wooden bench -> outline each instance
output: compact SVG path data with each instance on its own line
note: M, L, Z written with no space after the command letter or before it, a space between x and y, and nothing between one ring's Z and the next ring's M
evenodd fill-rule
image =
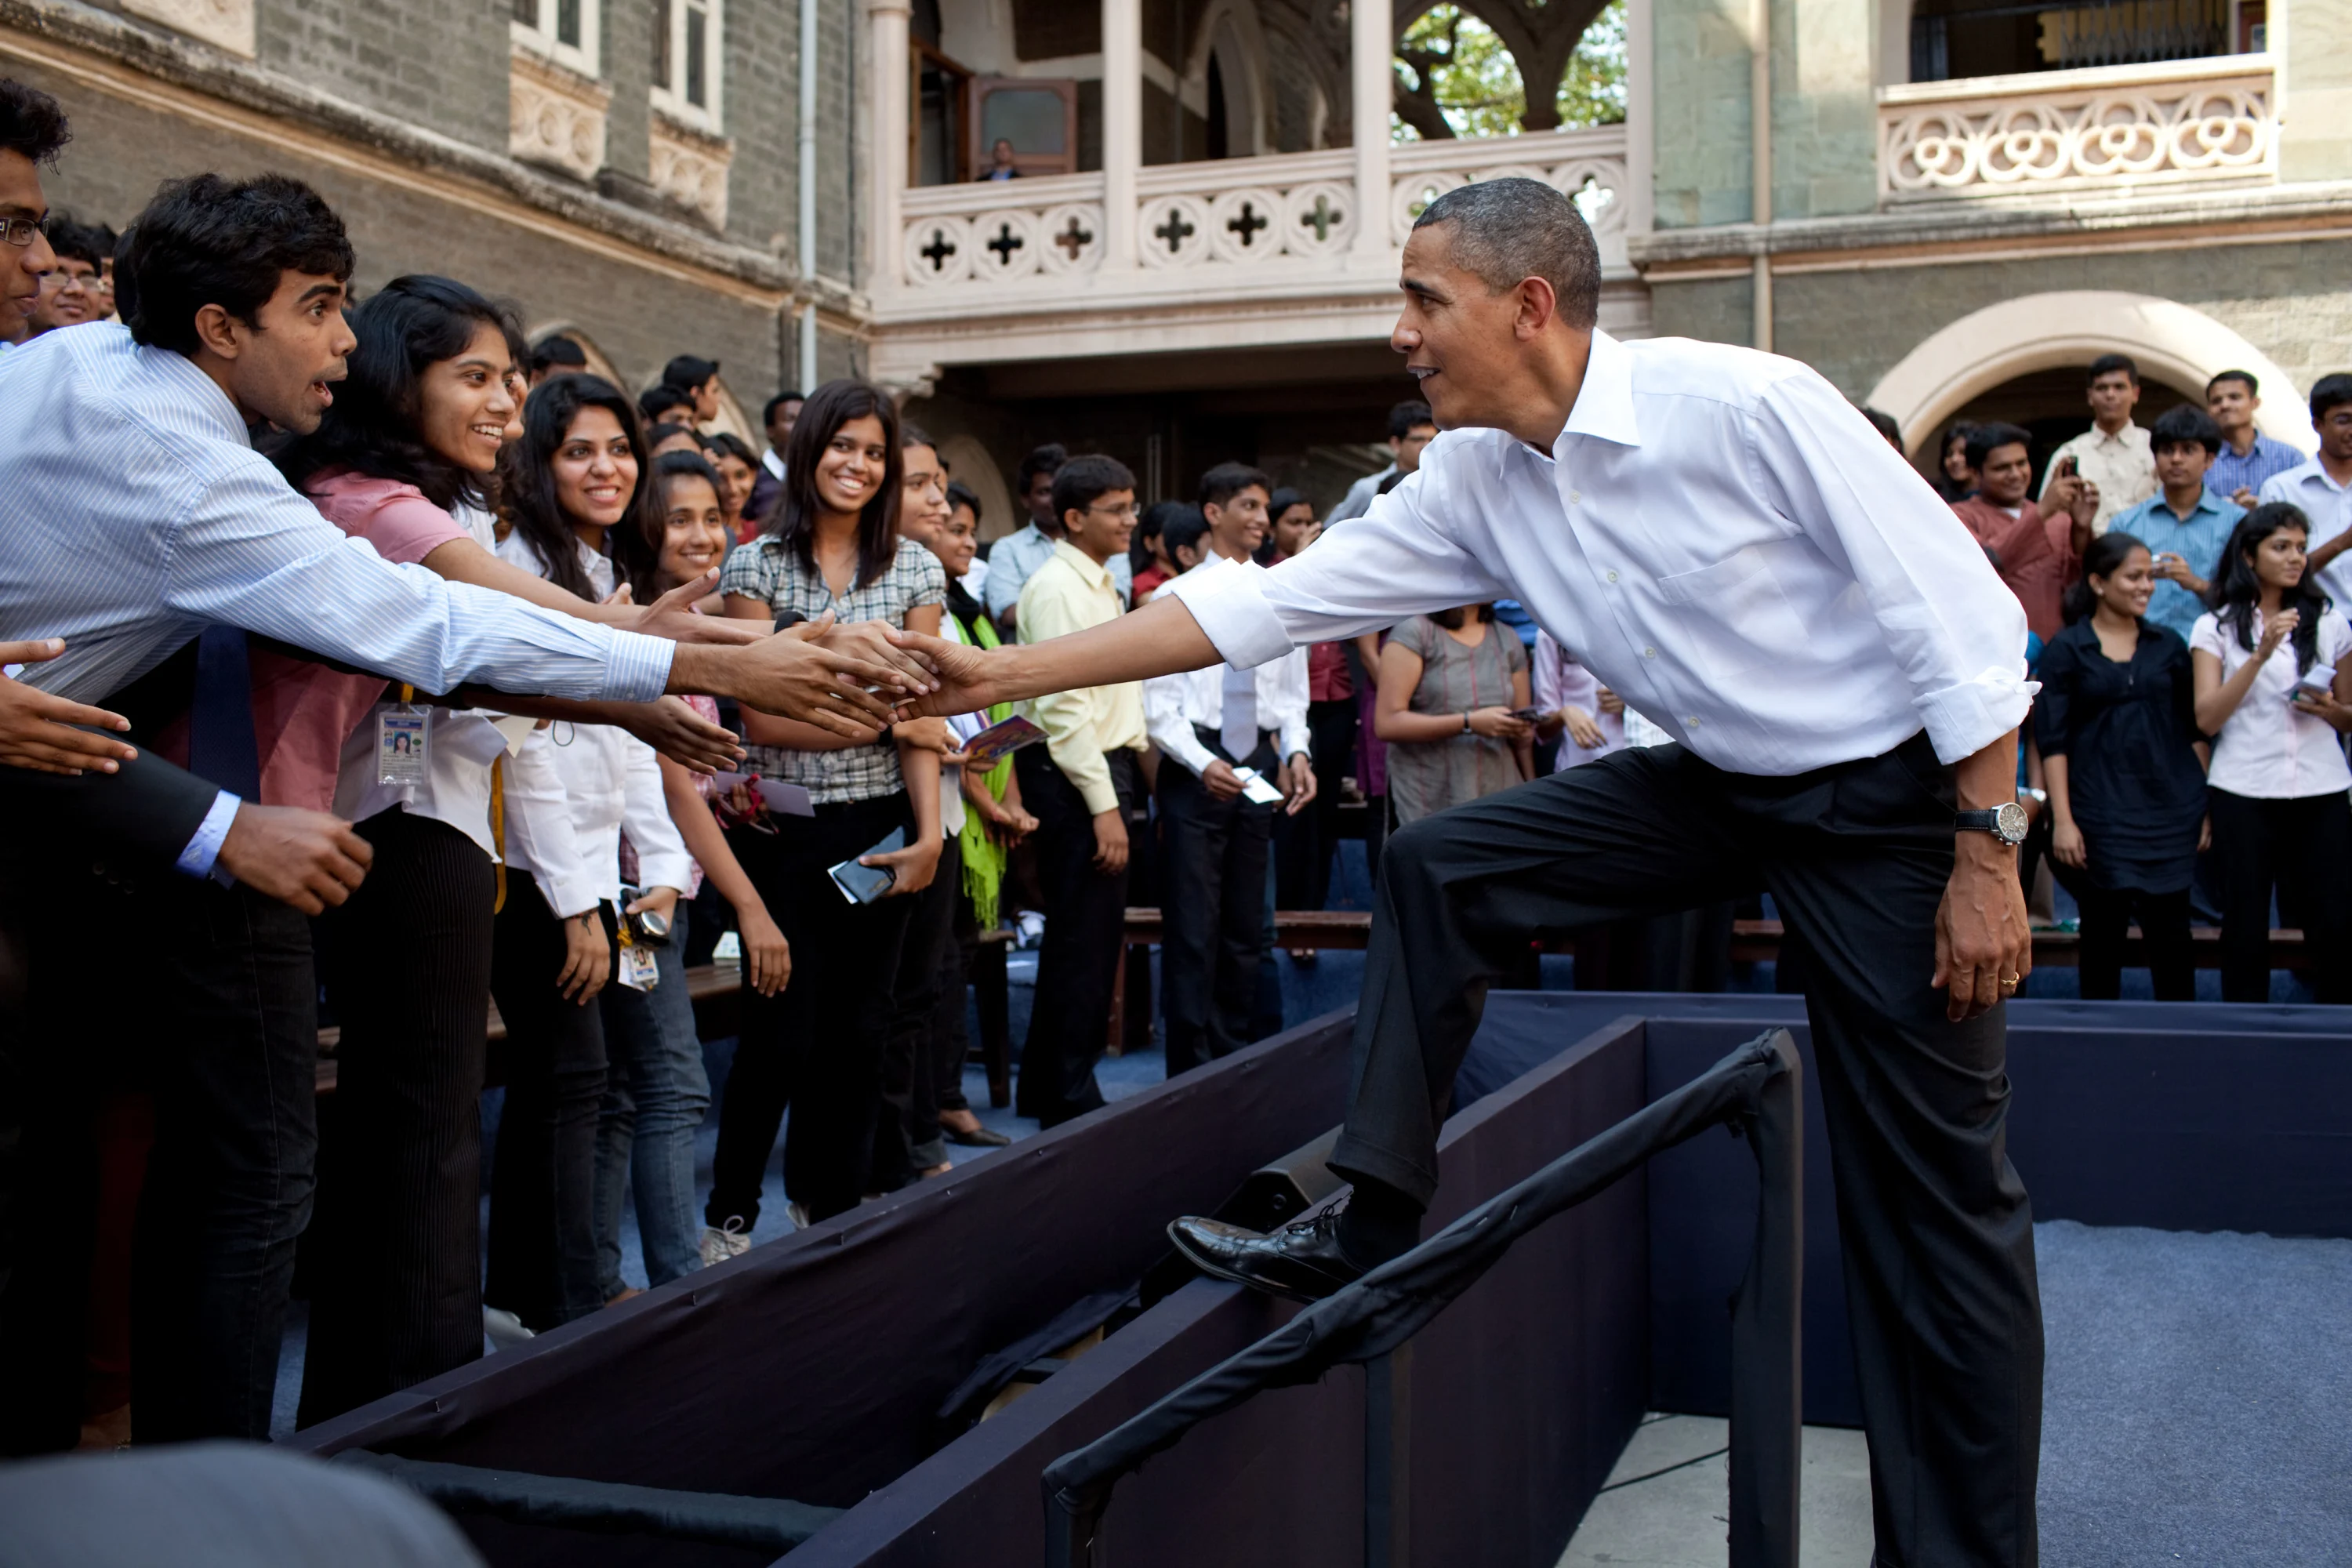
M1371 916L1365 910L1276 911L1275 947L1294 950L1363 950L1368 944ZM1785 929L1780 921L1735 921L1731 957L1738 962L1777 961ZM2079 963L2080 935L2070 931L2042 929L2032 933L2035 967L2076 967ZM1126 911L1125 942L1129 947L1157 944L1162 938L1162 914L1158 908L1132 907ZM2308 963L2301 931L2277 928L2270 935L2271 967L2299 970ZM2192 949L2198 968L2219 968L2221 961L2218 927L2192 928ZM2126 965L2144 964L2143 939L2136 927L2126 936ZM1548 939L1543 945L1547 952L1575 953L1579 939L1572 934Z
M982 931L971 978L978 989L981 1026L980 1054L987 1074L992 1108L1002 1109L1011 1103L1009 1042L1009 990L1005 957L1014 939L1011 931ZM740 972L738 963L728 962L687 969L688 992L694 1007L698 1037L706 1040L723 1038L739 1032L740 1013ZM332 1094L339 1072L334 1054L340 1042L341 1028L331 1026L320 1030L316 1085L318 1094ZM488 1011L486 1088L503 1084L504 1024L494 1002Z

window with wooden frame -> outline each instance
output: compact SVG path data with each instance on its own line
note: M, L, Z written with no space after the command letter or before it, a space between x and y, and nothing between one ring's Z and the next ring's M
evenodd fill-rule
M654 108L682 124L717 135L723 131L724 0L651 0L651 101Z

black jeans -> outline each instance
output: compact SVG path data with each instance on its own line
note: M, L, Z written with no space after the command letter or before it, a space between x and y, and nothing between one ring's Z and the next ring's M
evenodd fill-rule
M267 1440L297 1239L310 1216L315 1158L316 993L309 923L299 912L251 890L160 872L109 881L89 867L35 858L11 870L0 895L38 900L39 916L26 922L23 1031L1 1087L23 1127L12 1173L17 1214L14 1267L0 1310L0 1445L17 1452L71 1446L78 1433L96 1170L90 1122L108 1051L143 1053L155 1103L155 1135L136 1223L131 1304L135 1436L142 1444L214 1437ZM89 946L93 931L133 942L131 970L120 945Z
M1171 1077L1234 1051L1252 1040L1264 931L1265 883L1276 806L1213 797L1197 775L1173 760L1162 760L1158 792L1163 837L1161 984L1167 1074ZM1273 747L1262 739L1250 757L1239 761L1271 778L1276 766ZM1213 753L1231 763L1222 744L1211 744Z
M1126 871L1106 874L1094 869L1095 840L1092 812L1041 744L1015 753L1024 802L1041 825L1032 838L1045 917L1030 1027L1023 1051L1016 1093L1016 1111L1050 1128L1104 1104L1093 1070L1106 1045L1110 998L1123 946L1127 883ZM1137 753L1124 751L1106 754L1120 810L1127 818L1130 843L1141 833L1133 817L1141 792Z
M593 1217L596 1132L607 1068L601 1010L593 998L584 1005L565 998L556 985L567 954L563 925L530 878L510 874L506 904L494 920L492 988L506 1030L503 1055L506 1086L494 1154L484 1302L509 1311L537 1332L574 1321L602 1308Z
M1836 1180L1847 1293L1872 1461L1878 1562L1887 1565L2033 1563L2043 1344L2029 1201L2005 1151L2004 1008L1954 1025L1930 984L1935 916L1953 866L1953 784L1922 736L1885 755L1786 779L1733 775L1674 745L1632 750L1429 816L1397 831L1382 857L1347 1123L1329 1163L1345 1175L1374 1177L1424 1203L1437 1185L1435 1134L1489 986L1510 968L1530 934L1705 904L1766 888L1809 946L1808 1005Z
M936 1032L940 1023L944 958L957 952L953 915L961 900L961 853L957 837L947 836L933 882L904 900L910 906L893 990L894 1018L880 1075L881 1109L876 1122L868 1191L893 1192L915 1180L920 1171L941 1163L946 1157L939 1123ZM960 977L954 988L959 1009L963 998Z
M323 1109L317 1213L303 1252L311 1303L299 1421L306 1426L479 1358L481 1353L480 1110L492 961L495 879L491 858L461 831L394 807L357 826L376 851L366 879L348 901L317 921L321 975L341 1026L336 1092Z
M1277 811L1273 818L1277 907L1286 910L1320 910L1328 904L1332 858L1337 850L1341 784L1353 757L1359 710L1353 698L1309 703L1310 764L1317 783L1317 798L1295 816Z
M2270 996L2269 935L2273 889L2282 905L2299 910L2310 966L2306 974L2321 1004L2352 1003L2346 944L2352 940L2352 808L2343 793L2284 799L2248 797L2208 787L2208 801L2214 836L2210 858L2215 864L2221 902L2222 989L2227 1002L2263 1002Z
M706 1223L724 1228L731 1219L747 1232L758 1222L763 1174L788 1106L792 1111L784 1154L785 1192L819 1221L854 1207L866 1189L885 1047L895 1022L891 992L913 898L889 895L865 905L850 904L826 874L826 868L866 853L896 828L913 829L908 802L904 793L819 807L813 817L775 816L772 835L746 826L730 829L728 842L792 946L792 983L772 998L744 985L737 1050L721 1102L713 1188L706 1205Z
M2161 1001L2194 1001L2196 990L2189 889L2160 895L2136 889L2103 889L2084 884L2069 887L2080 908L2079 990L2084 1000L2112 1000L2119 997L2128 926L2137 910L2155 997Z

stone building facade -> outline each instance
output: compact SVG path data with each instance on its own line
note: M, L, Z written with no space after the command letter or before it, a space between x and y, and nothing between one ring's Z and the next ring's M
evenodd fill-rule
M282 171L310 181L336 205L352 232L362 290L408 271L443 272L515 302L534 336L563 330L635 390L650 383L673 353L718 358L739 416L755 420L760 401L783 385L862 369L865 319L856 284L863 237L856 0L816 3L813 225L804 236L800 219L803 8L782 0L0 0L0 71L54 93L71 115L75 137L47 184L54 208L121 226L163 179L197 171Z
M2333 0L1626 0L1623 121L1556 130L1541 93L1514 136L1451 139L1395 68L1402 32L1430 8L1412 0L0 0L0 68L57 93L78 131L52 187L58 206L120 225L167 175L278 167L314 181L350 217L365 287L406 270L442 270L517 300L534 331L569 331L635 387L678 351L718 357L743 410L774 389L856 371L891 385L989 500L988 533L1010 530L1009 475L1028 446L1051 437L1128 460L1149 498L1183 494L1213 461L1253 458L1325 501L1376 460L1385 408L1412 391L1388 343L1401 241L1422 205L1463 181L1524 173L1576 194L1601 242L1605 327L1755 343L1811 362L1852 396L1894 412L1918 452L1953 418L2002 413L2054 439L2081 424L2080 368L2110 349L2140 358L2159 406L2231 366L2263 376L2266 430L2307 447L2298 395L2352 352L2352 5ZM1555 70L1601 0L1463 0L1538 72ZM1005 132L1023 177L973 180ZM1392 111L1424 139L1394 141Z

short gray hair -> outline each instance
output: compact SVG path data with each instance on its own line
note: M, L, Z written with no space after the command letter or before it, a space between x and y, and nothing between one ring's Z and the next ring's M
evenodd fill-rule
M1504 177L1457 187L1433 199L1415 220L1414 229L1451 224L1451 260L1497 292L1513 288L1528 277L1543 278L1555 292L1559 317L1570 327L1590 331L1596 325L1601 278L1596 241L1574 201L1544 182L1526 177Z

